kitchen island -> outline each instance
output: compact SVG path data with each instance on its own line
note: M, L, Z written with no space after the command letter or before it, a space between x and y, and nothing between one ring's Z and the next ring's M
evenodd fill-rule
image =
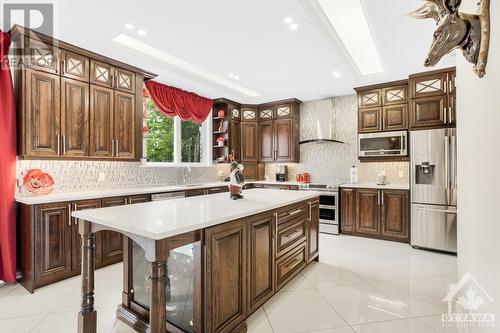
M73 212L73 217L79 219L79 231L82 236L82 304L78 320L79 332L96 332L97 315L94 305L94 251L95 233L104 230L116 231L124 235L124 267L122 304L118 307L117 317L139 332L246 332L246 318L286 284L308 264L319 257L318 238L319 210L318 193L307 191L286 191L253 189L244 192L244 200L231 201L227 192L200 197L195 197Z

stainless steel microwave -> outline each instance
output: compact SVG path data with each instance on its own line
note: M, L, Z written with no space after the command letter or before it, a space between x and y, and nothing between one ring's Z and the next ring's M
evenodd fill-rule
M364 157L389 156L408 156L408 135L407 131L396 131L392 132L385 132L361 134L358 135L358 157Z

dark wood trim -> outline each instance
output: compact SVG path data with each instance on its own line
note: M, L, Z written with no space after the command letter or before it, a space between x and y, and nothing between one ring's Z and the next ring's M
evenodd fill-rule
M424 77L430 75L445 73L453 71L456 71L456 67L454 66L450 67L448 67L446 68L433 70L421 72L409 75L409 79L414 78Z
M82 244L82 287L81 308L78 317L78 333L97 333L97 312L94 307L94 275L95 267L94 262L95 240L95 234L91 232L91 223L86 221L82 221L83 225Z
M151 79L157 77L158 75L140 68L115 60L96 53L59 40L54 38L16 24L11 28L11 35L13 42L24 36L27 36L31 38L36 38L47 44L49 44L64 49L92 58L111 64L114 66L129 70L144 75L144 79Z
M303 102L295 98L288 98L290 99L286 99L275 101L263 103L257 105L258 108L266 108L275 106L283 104L293 104L295 103L300 105Z
M402 79L400 80L390 81L388 82L380 83L364 86L357 87L353 88L356 92L361 92L371 90L376 90L393 86L403 85L408 84L408 79Z

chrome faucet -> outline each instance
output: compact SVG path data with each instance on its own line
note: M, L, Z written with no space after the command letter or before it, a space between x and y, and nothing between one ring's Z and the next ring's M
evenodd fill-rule
M192 170L190 166L184 166L183 169L183 185L186 185L190 174L192 173Z

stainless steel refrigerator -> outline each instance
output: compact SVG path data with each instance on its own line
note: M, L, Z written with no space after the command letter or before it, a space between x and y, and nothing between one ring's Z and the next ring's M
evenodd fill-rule
M411 179L412 183L411 190L411 224L411 246L457 253L457 178L456 129L452 128L428 130L412 131L410 136L411 148Z

